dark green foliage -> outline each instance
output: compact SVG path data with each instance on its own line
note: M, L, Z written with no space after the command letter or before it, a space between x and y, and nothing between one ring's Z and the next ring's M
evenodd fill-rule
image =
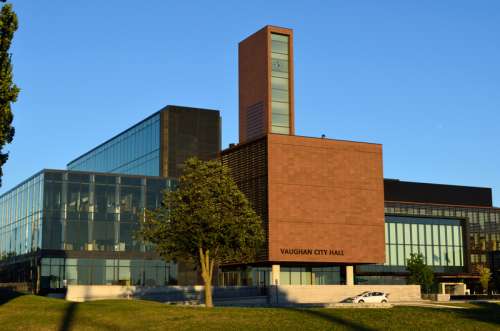
M0 11L0 185L3 174L2 168L8 158L8 154L3 151L4 145L12 142L15 133L12 125L13 115L11 109L11 104L17 100L19 89L13 82L11 55L9 51L14 34L18 27L18 22L17 17L10 4L5 4Z
M434 280L434 276L433 272L431 268L425 264L423 255L420 253L416 254L412 253L407 261L407 269L410 274L408 280L408 284L416 284L421 285L421 291L428 294Z
M223 167L219 161L201 161L195 158L191 158L185 162L183 175L181 176L178 189L174 191L165 193L162 207L154 211L147 211L145 222L140 233L143 239L156 245L157 252L167 260L183 259L194 262L199 267L206 285L211 283L214 266L231 262L251 262L264 238L261 220L253 210L248 201L232 179L227 168Z

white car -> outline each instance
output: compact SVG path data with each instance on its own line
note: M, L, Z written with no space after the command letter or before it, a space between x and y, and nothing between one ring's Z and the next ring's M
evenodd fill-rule
M388 293L376 292L367 292L369 291L361 293L357 296L351 298L353 303L387 303L389 294Z

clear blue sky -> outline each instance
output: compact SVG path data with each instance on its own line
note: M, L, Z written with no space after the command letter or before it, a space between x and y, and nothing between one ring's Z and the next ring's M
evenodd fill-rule
M500 1L237 1L56 1L22 0L13 2L20 24L12 50L15 80L22 90L18 102L14 105L16 134L14 141L9 147L10 158L4 169L2 193L42 168L65 168L68 161L168 104L220 109L223 119L223 147L237 140L237 43L266 24L293 27L295 34L295 64L296 134L382 143L384 150L384 177L406 180L493 187L495 205L500 205Z

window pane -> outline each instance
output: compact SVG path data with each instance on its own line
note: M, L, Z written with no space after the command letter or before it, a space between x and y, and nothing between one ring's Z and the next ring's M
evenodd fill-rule
M285 103L289 102L289 96L288 91L285 91L276 89L272 89L272 101Z
M289 80L285 78L273 77L271 79L272 84L272 88L273 90L277 90L288 91L289 89Z
M293 285L300 285L301 283L301 268L289 268L291 269L290 276L290 284Z
M272 33L271 36L271 40L273 40L288 43L288 38L290 38L286 35L279 34L275 33Z
M289 116L287 115L281 115L272 113L272 124L276 126L287 127L289 126Z
M425 226L424 224L420 224L418 225L419 239L419 244L421 245L425 245L425 232L424 228Z
M439 225L432 225L433 231L433 244L435 245L439 245Z
M450 245L451 246L453 242L452 231L452 226L446 226L447 245Z
M287 60L275 58L272 58L272 74L273 76L282 77L288 77L287 72L288 74L288 66L289 64ZM282 75L281 73L286 73L286 75Z
M402 266L405 265L405 258L404 245L397 245L398 255L398 265Z
M403 227L404 226L409 226L406 224L396 224L397 228L397 243L400 244L404 244Z
M391 258L390 264L393 265L397 265L397 254L396 245L390 245L390 260Z
M440 237L439 235L440 241L440 245L446 245L446 227L444 225L440 225L439 228Z
M436 266L441 265L441 255L439 246L434 246L433 249L433 261L434 261L433 265Z
M411 226L412 238L411 242L413 245L417 245L418 243L418 230L417 232L418 227L417 224L412 224Z
M446 246L440 246L440 247L441 265L444 266L448 265L448 261L447 252Z
M272 52L275 53L288 54L288 36L285 36L274 34L271 35L272 43Z
M288 115L289 113L289 104L286 102L272 102L272 112L273 114L277 114Z
M273 125L271 129L272 133L285 134L289 134L289 129L288 127L284 127L276 126Z
M289 268L281 268L280 273L280 284L283 285L290 285L290 273Z
M301 273L301 281L302 285L311 285L312 283L311 276L311 272L306 270L303 270Z
M433 261L432 246L426 246L426 261L427 265L431 266L433 265Z
M394 223L390 223L389 226L389 235L390 243L395 244L396 242L396 227Z
M432 225L427 224L425 225L426 233L426 240L425 244L428 245L432 245L433 241L432 240Z
M454 246L458 246L460 245L459 232L459 228L458 226L454 226L453 229L453 244ZM457 260L458 262L458 259Z

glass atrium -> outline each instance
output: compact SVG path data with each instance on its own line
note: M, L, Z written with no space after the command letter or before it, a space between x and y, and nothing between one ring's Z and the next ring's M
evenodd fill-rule
M107 172L129 174L140 174L148 176L160 176L160 112L158 112L95 148L87 153L72 161L67 166L68 170Z

